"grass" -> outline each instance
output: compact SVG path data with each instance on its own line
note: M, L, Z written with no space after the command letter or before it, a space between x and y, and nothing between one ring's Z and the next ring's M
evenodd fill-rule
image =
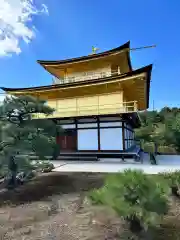
M86 197L86 192L93 188L102 186L104 174L92 173L93 174L77 173L57 173L53 173L43 174L33 181L23 186L15 191L10 191L0 192L0 239L12 239L16 240L25 239L31 240L38 239L47 240L54 239L62 239L71 240L76 239L81 240L90 239L88 240L121 239L127 239L127 234L129 234L126 224L121 220L112 212L106 208L97 206L92 206ZM180 200L172 197L170 200L171 207L169 213L164 219L160 228L156 229L154 240L168 240L166 239L176 240L180 239Z

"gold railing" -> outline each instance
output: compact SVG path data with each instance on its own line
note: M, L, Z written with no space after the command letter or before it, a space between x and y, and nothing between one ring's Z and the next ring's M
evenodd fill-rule
M100 100L97 100L97 104L91 105L85 105L81 106L77 104L73 107L69 107L65 105L61 105L57 100L54 107L55 109L54 113L48 116L48 117L43 114L37 114L32 117L37 118L53 118L68 117L81 116L96 115L113 114L120 113L124 113L137 112L138 108L137 101L120 102L107 104L99 104L98 101ZM0 105L4 102L2 101L6 95L7 94L4 94L0 93ZM50 103L49 106L51 106Z
M56 108L53 114L48 116L48 117L43 114L40 114L34 115L34 118L48 118L65 117L84 116L92 115L96 115L111 114L124 113L137 112L137 101L130 101L132 102L127 102L111 104L103 104L79 106L72 107L62 106L58 106L58 102L57 101Z
M83 81L96 79L108 77L116 75L120 75L120 73L119 72L115 72L111 73L111 71L108 71L104 72L85 72L84 75L75 76L60 78L54 78L53 81L54 84L73 83L71 82Z

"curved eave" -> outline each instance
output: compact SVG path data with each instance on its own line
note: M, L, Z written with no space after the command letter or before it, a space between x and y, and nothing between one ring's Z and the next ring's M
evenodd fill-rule
M74 58L62 60L53 61L43 60L37 60L38 63L44 67L50 65L48 66L55 65L59 65L63 64L74 63L84 61L90 60L103 57L108 56L115 53L120 52L123 50L127 49L128 51L130 48L130 41L129 41L124 44L116 48L103 52L86 56L85 56Z
M60 84L43 86L26 88L9 88L1 87L0 89L1 89L6 92L11 94L16 93L21 94L19 93L33 92L37 91L39 92L47 90L52 90L56 89L67 88L76 86L80 86L99 83L116 79L122 79L128 77L135 76L142 73L146 73L147 75L147 98L147 108L149 105L149 99L150 81L152 68L152 64L144 67L130 72L116 76L112 76L99 79L90 80L86 81L80 81L72 83Z

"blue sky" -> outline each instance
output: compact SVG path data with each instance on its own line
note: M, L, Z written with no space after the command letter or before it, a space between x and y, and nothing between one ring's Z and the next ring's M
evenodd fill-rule
M138 68L153 63L153 67L150 98L150 107L154 103L155 108L160 108L166 105L173 106L180 106L179 102L180 81L179 77L180 55L180 32L179 28L180 22L180 2L176 0L172 1L168 0L154 0L148 1L136 0L138 1L131 0L127 1L123 0L100 1L64 0L48 0L40 1L36 0L35 4L43 3L47 6L49 15L34 15L30 24L30 28L32 25L36 27L36 36L30 43L20 42L21 52L18 56L14 53L10 56L0 56L0 85L7 87L26 87L52 84L52 76L45 71L41 66L36 63L37 59L46 60L55 60L81 56L90 54L92 45L99 47L101 52L116 47L130 40L131 42L131 47L137 47L156 44L157 48L133 52L131 53L133 68Z

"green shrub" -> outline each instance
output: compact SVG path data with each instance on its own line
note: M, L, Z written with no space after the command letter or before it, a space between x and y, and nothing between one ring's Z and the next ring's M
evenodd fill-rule
M105 181L105 185L101 188L97 190L93 190L90 194L90 198L93 204L101 204L106 205L110 207L115 210L118 215L128 221L131 231L135 233L139 233L143 230L147 230L150 226L157 226L160 222L163 215L167 213L168 209L168 200L169 188L166 181L162 181L158 182L150 176L144 174L143 172L139 171L126 170L124 173L113 174L108 176Z
M168 183L171 189L173 195L178 196L176 197L180 197L180 171L178 171L174 172L164 173L162 174L165 180L167 180Z
M46 172L51 172L54 168L54 166L51 162L47 161L37 161L35 165L34 163L34 168L37 170L45 173Z

